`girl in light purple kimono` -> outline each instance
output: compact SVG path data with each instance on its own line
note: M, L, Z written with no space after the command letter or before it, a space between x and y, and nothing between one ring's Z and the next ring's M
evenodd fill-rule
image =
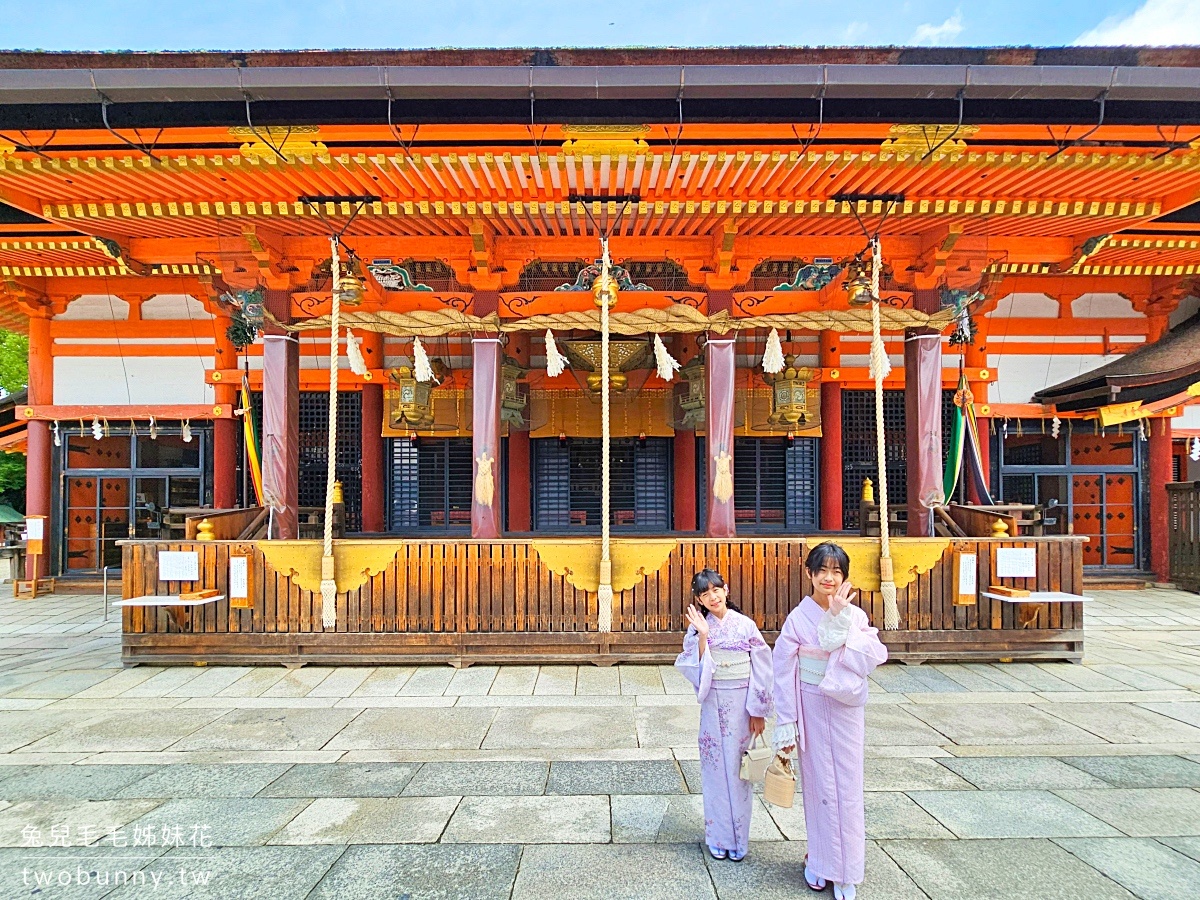
M774 743L777 753L789 756L798 746L808 849L804 873L809 888L820 892L832 880L835 900L853 900L865 873L864 772L865 714L868 675L887 658L887 652L863 610L850 604L856 596L848 579L850 561L844 549L828 541L811 549L805 564L814 589L789 615L773 650L777 720Z
M695 688L701 707L699 738L706 843L713 858L741 861L747 854L753 797L752 783L739 778L742 755L754 736L762 736L765 719L770 713L772 689L772 654L754 621L742 614L730 600L724 579L716 572L707 568L693 576L692 589L697 602L687 608L688 631L675 665Z

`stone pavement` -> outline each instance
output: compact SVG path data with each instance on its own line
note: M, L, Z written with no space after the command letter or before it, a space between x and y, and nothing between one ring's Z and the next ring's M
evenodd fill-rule
M788 898L806 895L799 870L805 839L802 813L756 803L751 854L742 864L711 861L703 851L696 741L698 711L690 687L669 667L282 667L121 667L117 620L104 624L99 597L62 594L0 603L0 897L334 898ZM887 665L876 672L868 711L867 796L868 863L861 898L1190 898L1200 891L1200 597L1175 591L1103 592L1088 606L1086 663Z

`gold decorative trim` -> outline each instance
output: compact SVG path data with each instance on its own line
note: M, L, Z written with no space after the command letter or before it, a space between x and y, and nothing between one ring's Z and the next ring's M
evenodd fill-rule
M394 560L401 546L399 542L335 541L333 551L336 573L337 591L341 593L356 590L370 578L383 572ZM321 541L261 541L256 544L263 554L265 561L277 572L292 579L302 589L315 593L320 592L322 547Z
M957 153L961 153L967 149L966 138L971 137L979 131L979 127L974 125L950 125L895 124L889 130L889 138L882 143L880 149L886 151L931 154L936 158L948 156Z
M951 544L950 539L936 538L893 538L890 543L891 556L894 570L894 582L899 589L912 583L918 575L927 573L939 562ZM878 538L837 538L834 542L845 549L851 560L850 579L855 587L863 591L874 592L880 589L879 567L880 547Z
M556 574L563 576L576 588L594 594L598 590L601 549L599 539L550 539L531 542L543 565ZM679 542L673 539L618 539L611 542L612 584L614 594L633 588L648 575L659 570L667 561Z

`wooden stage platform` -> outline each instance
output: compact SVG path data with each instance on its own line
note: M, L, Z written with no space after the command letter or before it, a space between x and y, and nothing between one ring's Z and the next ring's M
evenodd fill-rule
M262 664L575 663L672 662L680 647L691 573L708 565L727 575L733 597L771 641L809 588L802 564L807 548L822 539L749 537L724 540L667 536L614 543L615 572L622 569L620 556L659 546L646 576L626 565L632 586L615 596L610 633L599 632L595 593L575 586L589 563L583 550L595 543L549 539L336 541L340 586L359 581L338 594L336 627L323 628L319 590L320 542L128 542L124 544L123 599L210 589L229 597L230 555L248 558L249 598L243 601L225 599L172 611L157 605L122 609L124 662ZM898 590L902 630L882 632L893 658L913 662L938 659L1081 659L1083 624L1081 603L1021 604L980 596L973 605L954 605L953 567L959 553L975 553L979 591L994 582L995 550L1004 547L1034 548L1037 578L1005 579L1010 586L1078 594L1082 588L1082 537L1047 538L931 540L917 553L904 550L905 538L893 541L895 559L917 559L911 582ZM198 582L160 582L159 552L192 550L199 555ZM846 538L853 559L852 576L871 564L869 539ZM861 592L858 601L876 625L883 622L883 600L877 590Z

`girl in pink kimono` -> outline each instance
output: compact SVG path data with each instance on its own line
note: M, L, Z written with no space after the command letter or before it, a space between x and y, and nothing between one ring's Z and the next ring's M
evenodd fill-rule
M741 759L753 736L763 734L765 718L770 714L772 687L772 656L754 621L742 614L728 598L728 591L722 576L709 568L695 574L691 584L696 603L687 608L688 629L682 651L674 664L695 688L701 707L699 740L706 842L712 858L741 861L747 853L753 797L752 783L739 778Z
M888 655L863 610L850 604L856 596L848 579L850 561L844 549L828 541L811 549L805 564L814 589L789 615L773 650L777 721L774 744L780 755L790 755L798 746L808 847L804 875L809 888L819 892L832 880L835 900L853 900L865 869L864 779L865 707L868 692L867 677Z

